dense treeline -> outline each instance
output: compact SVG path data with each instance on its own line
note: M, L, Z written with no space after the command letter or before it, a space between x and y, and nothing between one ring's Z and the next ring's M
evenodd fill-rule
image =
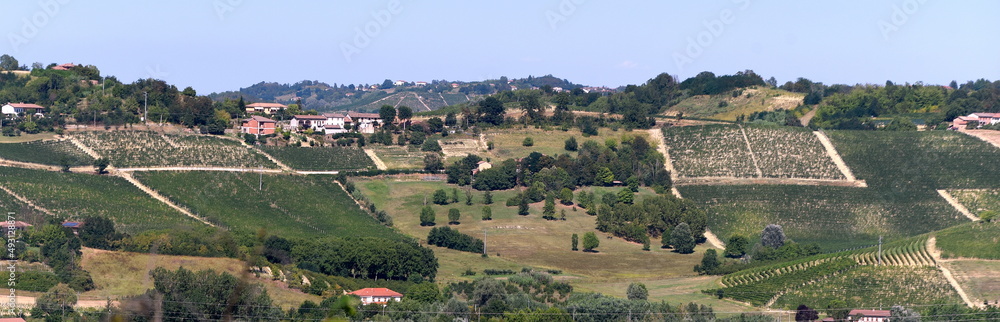
M301 268L329 275L347 276L357 278L405 280L411 279L422 280L433 280L437 275L438 262L432 251L412 241L395 241L370 237L350 238L327 237L329 238L301 240L290 245L289 255Z
M715 95L727 92L733 89L765 85L765 81L751 70L746 71L739 72L734 75L725 75L716 77L714 73L706 71L700 73L694 77L687 79L680 83L680 88L688 91L687 95Z
M623 203L616 203L609 205L603 203L597 205L597 229L623 238L635 242L648 242L650 237L655 238L671 234L671 230L682 223L687 223L690 229L688 234L697 241L703 241L703 237L707 224L707 216L705 211L696 207L692 201L675 197L671 195L660 195L642 199L642 201L633 204Z
M482 240L460 232L449 227L436 227L431 229L427 239L428 244L472 253L482 253L484 245Z
M671 187L670 174L663 167L664 161L663 157L643 136L624 136L622 142L611 140L602 145L592 140L585 141L578 149L578 156L574 158L568 154L561 154L554 157L535 152L520 160L508 159L493 167L471 175L481 157L470 155L447 167L448 182L463 185L471 184L476 190L503 190L512 188L518 185L529 187L539 185L546 191L559 193L564 187L573 190L580 186L609 186L619 183L635 182L663 191ZM532 200L539 201L545 196L542 195Z

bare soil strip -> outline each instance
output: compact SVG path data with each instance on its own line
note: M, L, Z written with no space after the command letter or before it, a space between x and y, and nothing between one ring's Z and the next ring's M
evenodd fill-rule
M647 130L650 135L650 138L656 142L658 151L664 156L665 162L664 166L669 172L673 183L678 181L678 174L674 167L673 167L671 158L669 154L668 148L666 146L665 139L662 132L662 129L654 128ZM679 198L680 198L679 192L674 194Z
M244 146L251 149L267 158L277 165L278 165L281 170L286 171L293 172L294 170L276 158L267 153L262 150L258 149L255 147L249 145L243 140L227 136L220 136L221 138L233 140L239 142Z
M938 264L937 267L960 296L967 306L972 307L979 307L981 306L971 301L970 298L958 282L953 276L950 270L945 266ZM946 261L941 259L940 254L936 247L936 236L931 236L926 243L926 248L936 262Z
M725 250L725 245L714 233L709 230L711 229L706 228L704 235L706 238L708 243L712 245L712 246L721 250Z
M271 173L282 173L282 170L253 168L238 168L216 167L136 167L134 168L122 168L114 169L118 172L137 172L160 171L209 171L232 172L251 172L258 173L256 172Z
M682 178L674 182L674 186L703 185L756 185L760 184L783 185L801 185L824 186L861 187L868 187L864 181L854 181L827 179L789 178L752 178L730 177L698 177L694 178Z
M83 144L83 143L77 140L71 136L68 136L68 140L75 145L80 149L90 156L95 159L100 159L101 157L97 152Z
M137 180L128 172L118 172L117 175L128 181L152 197L177 210L184 214L209 226L215 227L215 225L183 208L173 202Z
M812 118L815 117L818 108L814 108L808 112L800 118L800 123L804 126L808 126L808 125L811 121Z
M978 221L981 219L973 214L947 191L945 190L937 190L938 194L942 197L952 206L961 213L968 218L973 221Z
M14 167L19 168L33 169L37 170L54 171L61 171L60 167L42 164L24 162L2 159L0 159L0 166Z
M388 168L384 162L375 154L373 150L369 149L364 149L364 151L372 160L375 163L376 167L380 170L387 170Z
M1000 149L1000 131L988 130L962 130L958 132L960 132L974 137L989 143Z
M756 171L758 179L763 177L763 173L760 167L759 168L758 160L753 150L747 134L743 126L740 126L740 129L743 136Z
M14 192L5 186L0 186L0 190L4 191L18 200L39 211L51 216L54 216L55 214L49 210L43 207L39 206L35 204L30 200Z
M857 181L851 170L842 159L830 140L823 132L817 131L812 132L817 136L829 156L848 181ZM866 184L863 186L867 186Z

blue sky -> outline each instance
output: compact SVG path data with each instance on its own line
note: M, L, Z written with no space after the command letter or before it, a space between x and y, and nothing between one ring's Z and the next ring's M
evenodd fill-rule
M663 72L686 78L705 70L724 75L747 69L783 82L800 76L827 83L883 83L887 81L945 84L951 80L1000 79L1000 43L995 35L1000 26L1000 1L887 0L883 1L607 1L585 0L484 1L304 1L218 0L133 1L32 0L4 2L0 31L4 31L0 52L15 56L23 65L73 62L96 65L105 73L126 82L153 76L183 87L192 86L201 93L238 89L262 81L291 83L306 79L335 83L379 83L386 78L413 81L442 79L463 80L550 74L586 85L613 86L641 83Z

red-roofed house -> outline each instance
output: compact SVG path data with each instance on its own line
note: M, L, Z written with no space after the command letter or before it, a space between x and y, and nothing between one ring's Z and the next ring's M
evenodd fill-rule
M967 116L960 116L954 119L952 125L953 128L961 128L966 126L972 122L977 122L981 125L994 124L1000 123L1000 113L974 113Z
M50 69L55 70L69 70L76 66L75 64L71 63L65 63L67 64L56 65L58 66L54 66Z
M889 321L891 315L890 311L886 310L864 310L856 309L850 311L848 315L848 321L873 322L882 322Z
M388 288L365 288L346 294L356 295L360 297L363 304L370 304L374 303L385 304L390 301L400 301L403 295Z
M282 104L276 103L250 103L252 104L247 104L245 109L247 113L262 113L270 115L280 110L287 108L287 106Z
M304 131L308 129L312 129L315 131L324 131L324 126L327 121L327 117L320 115L294 115L291 120L289 124L289 128L295 130Z
M345 122L350 119L345 115L341 113L323 113L322 115L326 117L326 121L324 125L324 134L346 133Z
M35 104L15 103L8 103L0 107L0 111L4 114L16 116L22 114L40 114L44 107Z
M276 127L276 121L270 119L265 117L259 116L254 116L250 118L243 121L241 127L241 132L243 133L254 134L258 136L263 135L274 134Z
M0 322L25 322L26 320L22 318L16 317L14 318L0 318Z

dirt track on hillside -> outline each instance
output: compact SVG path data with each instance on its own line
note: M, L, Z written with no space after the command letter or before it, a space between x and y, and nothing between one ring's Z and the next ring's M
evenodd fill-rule
M943 261L940 256L940 251L936 247L936 236L931 236L926 243L926 248L934 260L938 263L937 267L966 304L970 307L981 307L977 304L972 302L967 294L954 277L950 270L946 267L939 264Z

